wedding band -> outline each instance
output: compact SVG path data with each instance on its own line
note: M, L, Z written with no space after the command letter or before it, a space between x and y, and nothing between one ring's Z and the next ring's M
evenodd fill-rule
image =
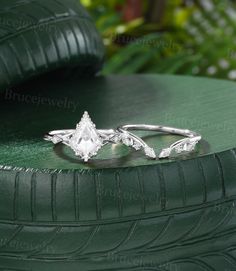
M179 153L186 153L194 151L197 144L202 138L200 134L196 132L186 129L182 129L165 126L156 125L136 124L132 124L130 125L125 125L118 127L118 131L122 133L129 131L129 130L134 131L154 131L162 133L169 134L184 136L185 138L182 139L175 142L167 148L162 149L159 155L157 156L161 159L170 157L173 153L181 154Z

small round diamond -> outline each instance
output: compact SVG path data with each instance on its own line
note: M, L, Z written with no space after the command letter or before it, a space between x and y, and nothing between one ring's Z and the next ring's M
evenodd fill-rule
M58 136L54 136L51 140L54 144L57 144L62 141Z

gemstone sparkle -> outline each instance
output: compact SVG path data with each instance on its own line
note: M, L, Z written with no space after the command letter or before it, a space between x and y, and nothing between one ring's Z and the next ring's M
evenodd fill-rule
M72 136L70 142L70 147L74 150L76 155L79 156L86 162L92 157L97 154L97 152L103 145L103 141L102 139L97 132L95 124L92 122L90 117L89 116L88 112L84 112L84 114L81 119L81 120L77 126L75 132Z

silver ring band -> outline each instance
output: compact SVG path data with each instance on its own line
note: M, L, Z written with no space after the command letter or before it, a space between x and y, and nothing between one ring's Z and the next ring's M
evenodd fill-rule
M186 152L190 152L194 150L196 145L202 138L200 134L190 130L186 129L182 129L165 126L156 125L136 124L133 124L129 125L118 126L118 131L122 132L135 131L154 131L169 134L184 136L186 138L177 141L175 142L167 148L164 149L163 148L158 157L161 158L165 158L170 157L173 152L180 153Z
M80 157L86 162L92 157L96 155L99 149L103 146L109 143L122 143L127 146L134 148L136 150L143 150L146 155L147 156L154 159L156 158L156 154L153 148L149 147L140 137L130 132L131 131L139 130L148 131L153 131L184 136L185 138L175 142L169 147L162 150L158 157L161 158L166 158L171 156L173 152L179 153L186 152L190 152L194 150L196 145L201 139L201 135L195 132L189 130L155 125L135 124L119 126L117 129L96 129L95 125L91 120L87 112L85 112L81 120L75 129L55 130L50 132L45 135L44 140L51 141L55 144L62 143L73 149L76 155Z

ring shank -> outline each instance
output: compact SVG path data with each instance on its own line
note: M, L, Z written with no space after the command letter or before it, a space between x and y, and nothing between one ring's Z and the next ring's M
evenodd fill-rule
M119 125L118 130L123 131L133 130L146 131L154 131L158 132L174 134L179 135L186 137L193 138L200 137L201 139L201 135L193 131L186 129L182 129L165 126L155 125L137 124L130 124L132 125L128 125L120 126Z
M67 129L63 130L54 130L47 133L47 135L51 136L58 135L66 135L74 133L77 130L73 129ZM108 129L104 130L101 129L97 130L97 131L104 134L111 134L115 132L115 130L113 129Z

